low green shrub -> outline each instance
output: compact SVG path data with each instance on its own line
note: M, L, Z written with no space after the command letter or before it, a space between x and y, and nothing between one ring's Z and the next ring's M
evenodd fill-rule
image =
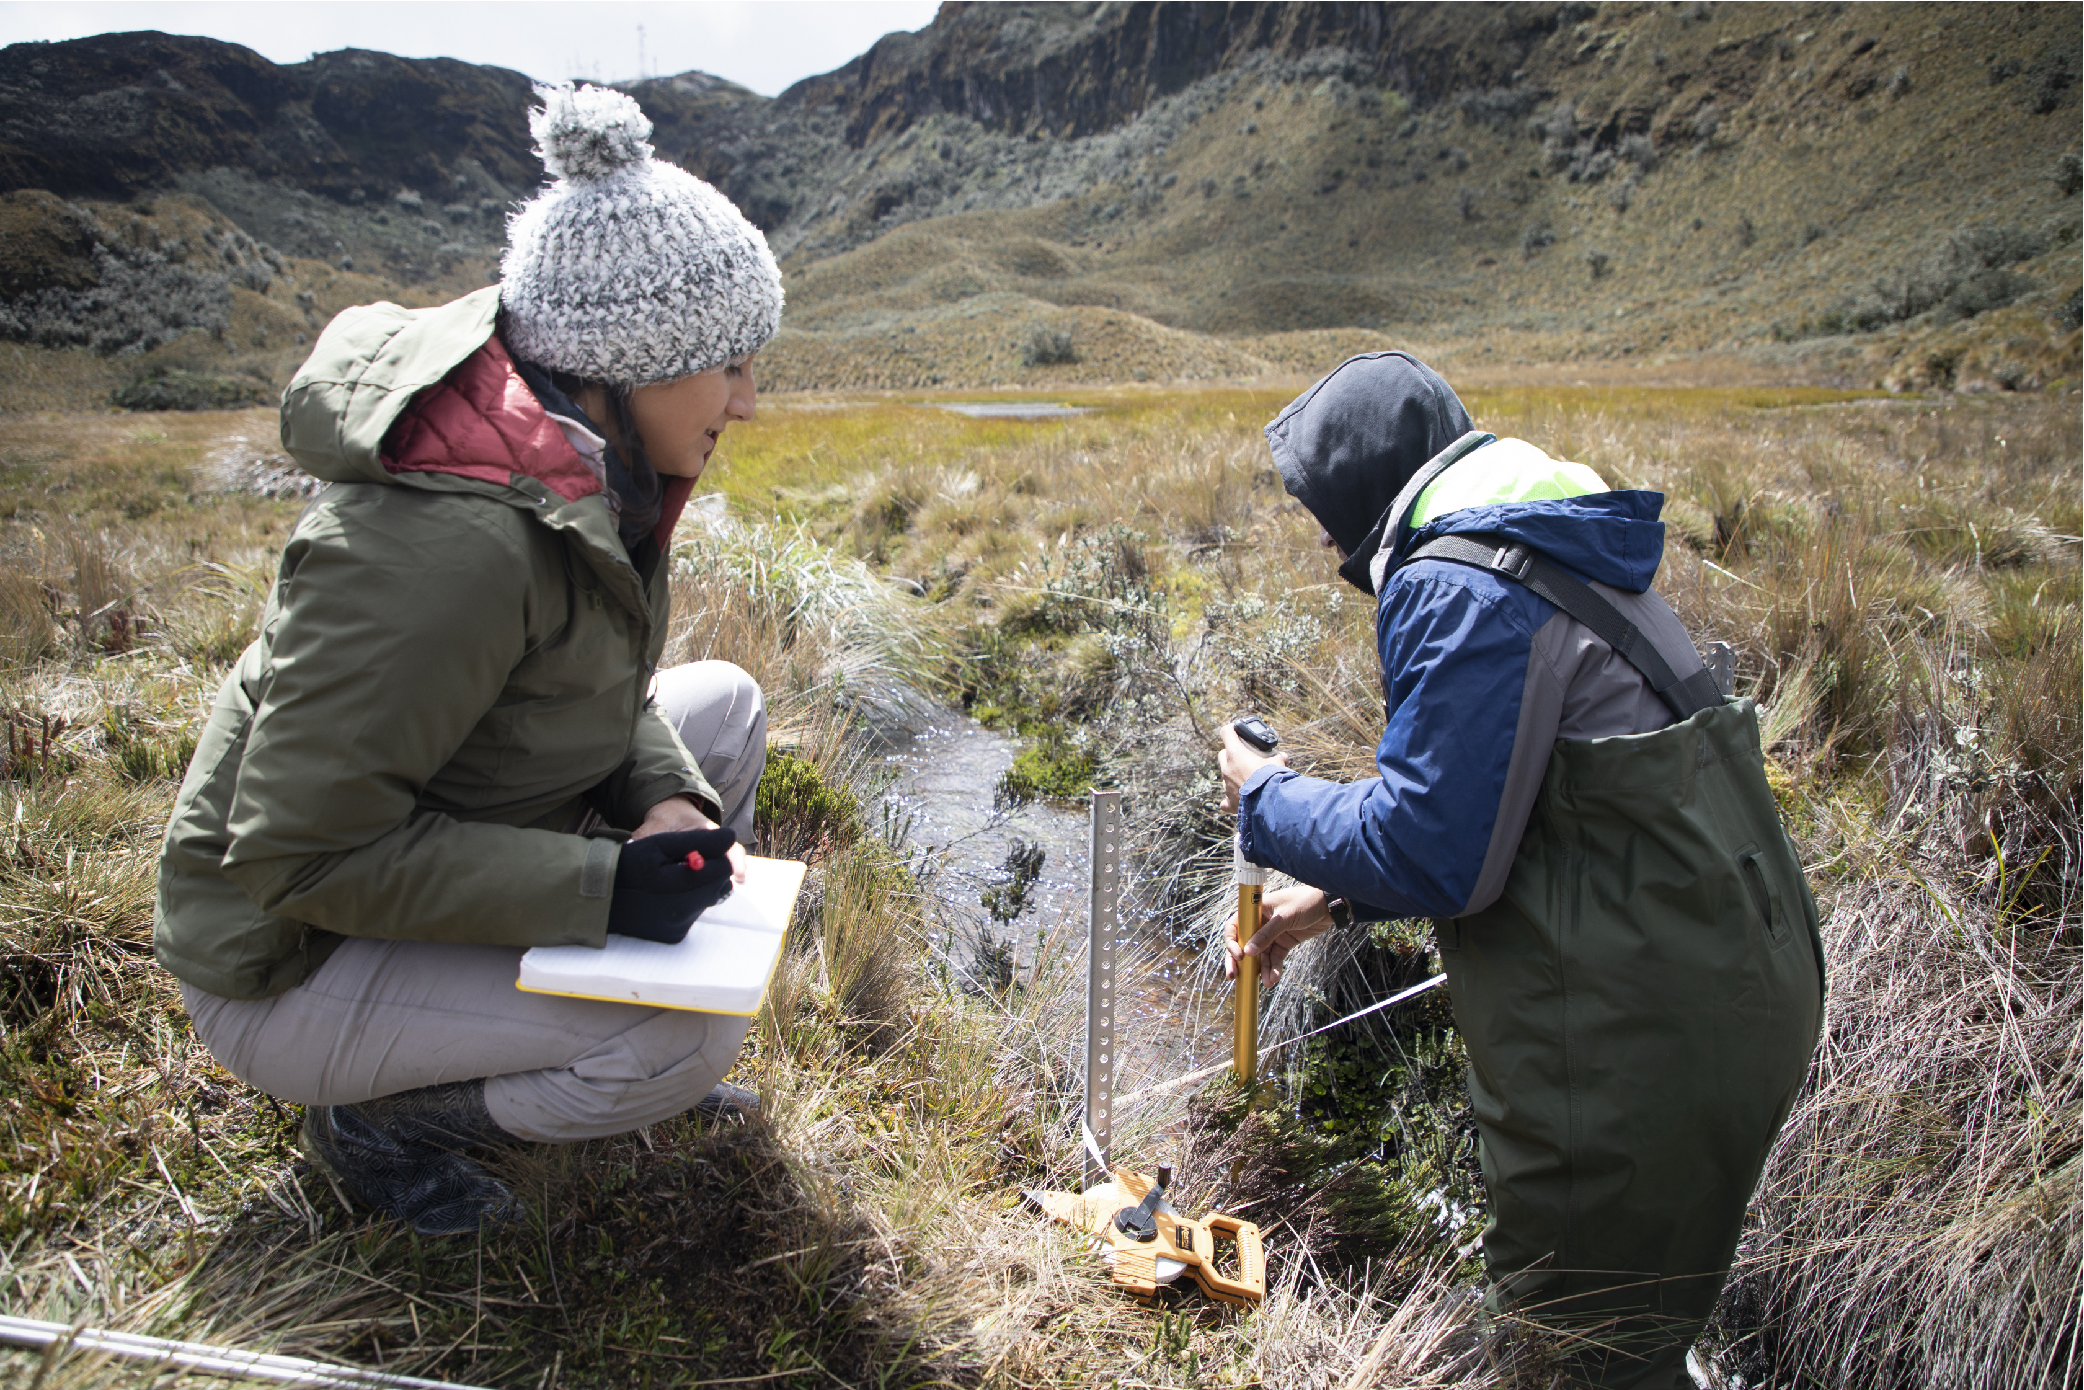
M1029 746L1022 749L997 784L994 794L995 805L1003 809L1040 799L1067 799L1083 796L1090 790L1096 763L1091 752L1078 746L1060 726L1046 726Z
M1024 366L1066 365L1078 362L1079 356L1072 334L1066 330L1037 326L1030 333L1021 346L1021 359Z
M2047 250L2046 238L2018 227L1979 227L1959 229L1915 262L1874 282L1867 290L1843 299L1808 325L1812 334L1864 333L1931 312L1942 322L1956 322L2008 305L2036 287L2033 279L2008 268Z
M755 837L763 852L777 857L815 859L853 845L861 836L863 828L860 800L854 792L828 783L816 763L771 745L755 798Z
M1474 1246L1484 1218L1472 1123L1430 1114L1417 1122L1442 1161L1418 1165L1363 1130L1329 1131L1305 1106L1271 1104L1265 1096L1249 1107L1241 1088L1226 1074L1190 1104L1187 1124L1189 1180L1219 1155L1237 1162L1223 1200L1233 1209L1251 1210L1261 1228L1311 1229L1316 1256L1351 1268L1401 1266L1407 1277L1422 1265L1413 1254L1464 1266L1463 1277L1475 1277L1479 1266ZM1432 1059L1447 1091L1459 1087L1456 1047Z

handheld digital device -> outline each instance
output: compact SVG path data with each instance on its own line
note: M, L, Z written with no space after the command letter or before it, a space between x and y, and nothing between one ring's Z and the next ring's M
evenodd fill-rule
M1271 753L1279 746L1279 737L1263 719L1255 715L1244 715L1232 722L1231 727L1245 743L1261 753Z

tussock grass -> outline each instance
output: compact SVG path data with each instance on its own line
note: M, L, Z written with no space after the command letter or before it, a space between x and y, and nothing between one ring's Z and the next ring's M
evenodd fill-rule
M1227 823L1214 813L1209 730L1245 706L1268 713L1299 766L1342 779L1368 775L1381 717L1368 604L1342 591L1256 439L1283 392L1079 393L1095 414L1046 425L971 420L899 401L788 401L729 438L711 479L725 497L682 526L670 659L728 657L769 691L777 778L764 791L760 835L814 860L811 892L738 1076L766 1098L750 1125L677 1120L634 1135L503 1158L529 1218L480 1242L428 1242L343 1207L292 1150L295 1114L231 1081L193 1041L172 983L148 958L158 825L213 688L251 633L296 499L225 490L223 462L265 429L262 417L0 420L0 704L38 743L0 787L0 1288L11 1311L501 1385L665 1385L755 1375L779 1385L1545 1385L1551 1349L1527 1330L1478 1316L1470 1243L1481 1206L1455 1098L1455 1049L1436 997L1350 1049L1292 1048L1281 1105L1249 1114L1222 1084L1125 1107L1117 1155L1176 1161L1182 1206L1237 1206L1268 1230L1273 1274L1265 1307L1241 1317L1175 1295L1147 1311L1114 1296L1079 1243L1019 1206L1020 1188L1074 1185L1082 963L1075 940L1053 940L1004 988L967 993L937 955L955 910L914 877L902 827L878 822L879 765L863 732L931 689L1130 795L1139 910L1159 931L1147 968L1183 971L1226 909ZM1775 784L1825 905L1834 990L1816 1076L1773 1161L1712 1343L1747 1383L2010 1385L2075 1377L2078 1198L2078 424L2067 400L1873 402L1834 392L1615 388L1473 389L1478 422L1668 494L1673 538L1660 584L1697 632L1736 644L1742 689L1763 701ZM1431 969L1421 930L1305 950L1270 1000L1269 1042ZM1222 1052L1223 996L1188 994L1136 1020L1124 1086L1158 1081ZM91 1358L6 1355L0 1382L143 1385L147 1373Z
M799 529L699 511L673 552L674 614L664 664L705 657L733 661L748 671L777 705L769 719L786 730L821 701L845 700L884 716L900 716L909 688L928 677L926 631L899 603L900 592L853 557L831 553ZM828 729L820 751L838 757L839 749Z
M1835 985L1828 1041L1805 1107L1776 1158L1719 1335L1746 1374L1834 1365L1829 1384L1998 1383L2074 1371L2075 1312L2052 1293L2078 1281L2074 1147L2048 1140L2073 1113L2078 926L2078 426L2068 399L1902 401L1807 388L1476 388L1467 394L1478 424L1592 464L1613 484L1664 490L1671 538L1659 584L1696 633L1737 647L1740 690L1761 700L1772 775L1828 913ZM1086 400L1103 412L1002 444L893 401L833 410L857 460L890 441L879 462L822 462L817 489L775 494L772 505L925 589L953 634L950 676L979 718L1092 754L1097 781L1129 790L1144 850L1143 907L1186 944L1205 941L1227 910L1222 823L1213 815L1208 729L1241 707L1267 712L1299 767L1344 780L1370 775L1381 715L1368 606L1337 588L1308 523L1280 493L1255 432L1281 401L1247 391L1164 397L1119 392ZM1440 1148L1390 1134L1366 1154L1313 1140L1305 1125L1258 1141L1299 1173L1370 1160L1384 1169L1375 1195L1296 1206L1290 1258L1321 1260L1403 1239L1445 1271L1459 1242L1423 1228L1410 1178L1452 1203L1479 1192ZM1271 1001L1265 1037L1287 1036L1403 981L1394 943L1326 943L1302 953ZM1311 1049L1288 1059L1295 1118L1333 1135L1382 1094L1342 1082L1341 1056ZM1377 1065L1422 1091L1438 1024L1419 1014L1376 1035ZM787 453L807 423L787 415L740 442L722 477L730 489ZM2047 1234L1990 1260L1990 1235L2037 1219ZM1941 1175L1894 1198L1907 1171Z

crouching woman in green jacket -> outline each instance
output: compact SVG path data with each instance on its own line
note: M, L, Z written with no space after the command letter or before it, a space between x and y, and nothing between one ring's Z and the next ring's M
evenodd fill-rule
M510 1212L511 1196L460 1150L508 1141L566 1141L628 1131L698 1106L749 1106L755 1098L721 1083L745 1034L745 1019L520 993L517 957L533 944L603 944L608 932L678 941L716 878L741 869L766 742L761 693L741 669L711 660L658 672L669 604L666 551L677 515L727 424L753 417L752 357L776 332L783 294L767 243L720 193L650 154L648 121L626 95L548 88L530 123L555 182L513 217L500 284L431 311L372 305L336 317L283 397L282 438L297 462L328 483L293 528L258 635L221 688L165 834L155 926L157 958L178 977L197 1033L222 1065L263 1092L307 1106L303 1146L351 1195L430 1234L468 1231Z

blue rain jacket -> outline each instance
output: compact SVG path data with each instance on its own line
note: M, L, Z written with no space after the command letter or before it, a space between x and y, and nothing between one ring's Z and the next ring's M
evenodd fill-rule
M1516 735L1534 636L1558 612L1552 604L1508 579L1453 562L1424 559L1391 573L1378 598L1376 637L1383 675L1386 727L1376 754L1377 779L1353 784L1331 783L1268 765L1241 790L1241 825L1247 858L1353 901L1363 917L1452 917L1487 905L1473 900L1515 756L1547 762L1552 746L1516 750ZM1634 594L1648 588L1662 560L1662 494L1629 489L1550 500L1473 507L1447 513L1398 538L1398 556L1442 534L1484 532L1522 541L1580 577ZM1455 468L1482 466L1486 450L1478 450Z

